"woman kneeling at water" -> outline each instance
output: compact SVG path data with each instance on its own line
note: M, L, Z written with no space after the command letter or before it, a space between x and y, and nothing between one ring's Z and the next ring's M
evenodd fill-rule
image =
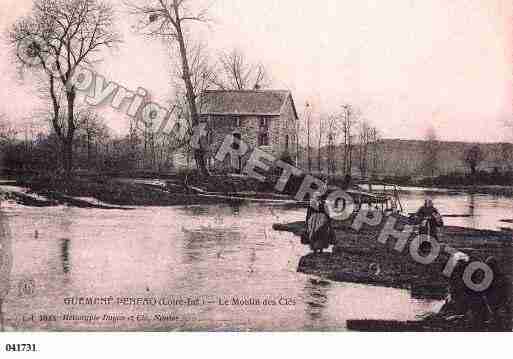
M320 196L317 194L312 197L307 211L306 222L306 229L303 244L309 244L314 253L322 253L324 249L328 249L330 245L334 243L334 232L332 228L331 221L326 203L327 195Z

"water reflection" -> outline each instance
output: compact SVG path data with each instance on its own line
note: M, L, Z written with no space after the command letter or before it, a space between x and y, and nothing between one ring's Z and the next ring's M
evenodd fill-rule
M210 226L201 226L200 228L193 230L189 230L184 227L181 230L184 236L183 242L185 263L189 263L202 262L207 260L214 255L217 258L221 258L223 254L226 254L234 250L238 242L240 242L241 234L236 228L231 228L223 227L217 228Z
M470 226L473 228L475 228L477 224L475 219L476 213L475 209L476 205L476 195L473 193L472 193L468 195L468 203L469 201L468 208L468 212L470 216Z
M254 247L251 251L250 257L249 260L249 270L248 270L250 274L253 274L255 270L255 268L254 270L255 264L257 259L256 250Z
M323 313L325 309L328 302L328 298L330 286L329 282L322 281L312 278L307 281L304 289L305 293L305 304L306 302L305 310L307 314L311 320L318 320L323 317Z
M205 206L187 206L181 209L188 214L194 216L203 216L208 214L209 212L209 208Z
M228 203L233 215L236 216L238 216L240 213L240 209L243 204L243 202L235 201L229 201Z
M112 295L184 295L241 296L277 299L284 295L296 299L296 305L269 307L220 307L215 305L185 308L166 308L181 319L176 323L143 322L122 329L145 330L343 330L347 319L366 318L408 320L430 309L431 302L415 302L408 291L321 281L296 272L298 262L308 251L293 234L273 231L272 224L304 220L305 210L292 206L275 206L256 204L225 203L217 205L174 208L139 208L132 211L111 211L70 208L34 208L18 206L10 209L10 225L14 238L16 266L13 270L13 277L35 277L38 287L37 297L21 300L11 293L7 298L5 309L10 318L20 318L27 312L63 312L62 297L73 295L107 296ZM500 219L511 217L513 206L510 199L442 193L432 194L442 213L468 213L473 206L477 227L492 228L498 225ZM425 200L422 192L402 196L406 211L417 209ZM116 330L121 328L109 323L94 325L83 323L80 330ZM445 224L471 226L470 218L447 218ZM77 329L77 324L57 322L48 329ZM8 325L23 329L40 329L37 323L30 325L14 321ZM130 310L124 307L113 307L111 311L122 313ZM105 308L86 308L92 312L103 312ZM35 229L40 234L34 239Z
M70 248L69 250L70 244L70 240L68 239L61 239L61 255L63 271L64 274L68 274L70 270L71 265L70 262L70 254L69 256Z
M405 213L415 213L427 197L432 198L435 205L443 215L450 215L444 218L445 225L484 229L498 230L505 225L500 221L506 218L510 218L513 212L513 200L509 197L457 192L442 192L424 191L416 190L418 191L405 192L401 193L401 199ZM513 228L511 224L507 227Z

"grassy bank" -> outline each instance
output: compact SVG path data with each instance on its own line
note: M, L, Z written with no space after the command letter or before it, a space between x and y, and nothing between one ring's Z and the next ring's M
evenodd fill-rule
M498 172L492 173L482 171L473 175L467 174L456 173L434 177L425 178L416 180L409 176L393 176L384 178L383 182L394 184L401 186L408 186L430 188L440 188L449 189L471 193L475 193L497 195L513 197L513 173L509 172L499 173Z
M92 206L81 200L75 198L80 197L94 198L107 204L118 206L163 206L188 205L208 203L213 203L212 199L199 197L193 194L189 194L182 188L176 188L174 190L123 181L113 178L99 177L75 178L71 180L63 180L57 177L43 176L26 176L16 180L16 185L22 187L26 187L33 193L43 197L48 198L49 202L43 205L60 204L66 203L73 206L84 207L102 207L97 205Z
M226 196L249 197L264 199L290 199L292 195L297 193L304 179L304 175L298 177L292 176L283 192L276 191L275 186L281 173L277 171L270 171L263 182L246 176L229 175L218 173L208 177L201 176L196 170L174 174L168 173L136 172L100 174L91 172L77 173L72 180L64 180L60 177L47 174L27 173L17 173L13 178L18 186L29 188L34 193L45 197L48 201L39 201L19 193L12 195L14 199L22 204L36 206L45 206L66 203L73 206L84 207L102 207L72 198L81 197L94 198L109 205L124 206L159 206L188 205L210 203L217 203L222 199L208 198L199 194L206 192L214 193ZM445 186L460 191L509 196L513 196L513 186L493 186L489 185L459 186ZM344 186L344 178L340 176L333 176L328 179L331 185ZM403 177L395 180L399 184L418 185L418 183L409 183ZM150 180L159 179L159 185L152 185ZM386 182L395 182L390 177ZM149 181L138 181L145 179Z
M196 171L189 171L176 174L162 174L145 172L136 172L120 174L99 175L92 173L82 173L66 181L62 177L43 174L28 174L13 176L16 186L28 188L29 192L45 198L44 201L35 199L22 193L17 192L11 194L11 198L25 205L41 207L65 203L72 206L83 207L101 207L83 201L79 198L93 198L110 205L121 206L165 206L207 204L250 198L265 200L287 200L291 198L289 194L297 192L302 182L303 177L292 177L283 192L276 191L275 186L279 176L275 174L267 177L265 181L261 181L245 176L218 174L213 174L207 177L202 176Z

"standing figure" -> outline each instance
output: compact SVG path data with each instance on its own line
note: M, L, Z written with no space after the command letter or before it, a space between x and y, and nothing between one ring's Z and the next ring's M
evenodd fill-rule
M312 196L307 212L306 221L306 228L305 237L302 242L305 244L309 244L314 253L322 253L324 249L328 249L330 245L334 243L334 232L331 224L331 220L326 203L327 196L325 195L321 196L318 194Z
M417 211L416 215L417 223L420 224L420 234L425 234L429 235L438 240L439 238L439 232L440 228L444 226L442 218L438 210L434 207L432 199L427 199L422 207Z

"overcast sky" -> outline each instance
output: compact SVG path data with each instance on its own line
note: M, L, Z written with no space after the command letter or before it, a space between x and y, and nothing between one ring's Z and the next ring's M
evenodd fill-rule
M274 88L291 89L301 115L307 101L313 104L314 112L339 112L342 104L349 103L359 108L363 116L379 128L384 137L409 139L422 138L431 124L436 128L440 138L448 140L478 141L493 142L507 139L500 122L513 117L513 2L509 0L324 0L314 1L284 0L216 0L211 12L215 22L202 34L212 52L240 47L251 59L265 63L275 79ZM132 33L126 16L120 12L119 26L125 41L116 52L106 54L104 63L98 66L98 72L130 89L146 87L159 102L166 102L172 93L169 77L171 62L169 52L162 43L146 39ZM0 72L3 82L0 92L0 112L14 119L28 118L37 105L30 83L20 83L6 54L5 44L1 44ZM16 18L30 10L31 0L1 0L0 25L2 31L12 24ZM106 111L110 126L122 130L127 120L123 115Z

